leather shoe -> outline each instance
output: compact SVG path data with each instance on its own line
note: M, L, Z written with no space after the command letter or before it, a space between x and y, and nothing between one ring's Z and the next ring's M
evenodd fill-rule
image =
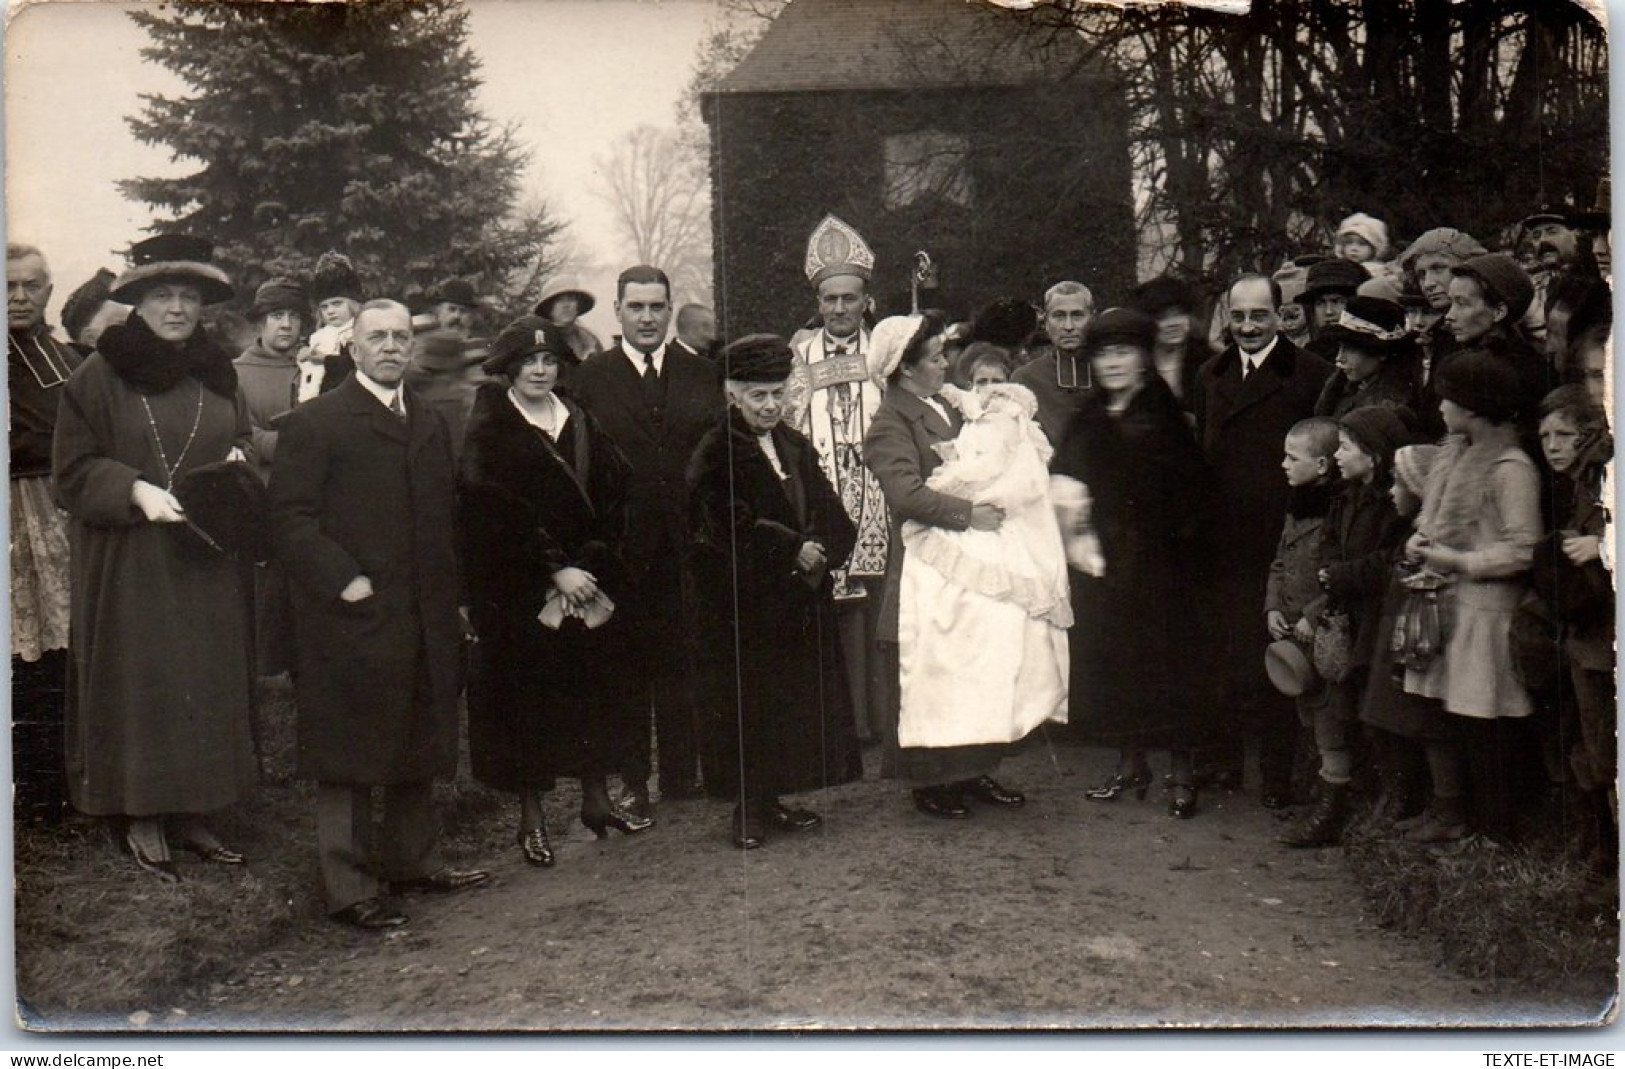
M783 831L801 831L821 826L823 822L820 814L804 809L787 807L782 803L775 803L768 811L768 818L773 827Z
M993 806L1009 808L1023 807L1026 799L1023 793L1005 788L987 775L973 780L965 781L956 785L961 794Z
M425 876L401 881L392 881L392 889L397 892L448 893L461 891L487 882L490 877L488 872L477 870L458 870L447 867Z
M385 905L379 898L371 898L353 904L330 915L331 920L365 930L381 930L403 926L409 922L406 915Z
M969 817L972 813L964 804L958 792L945 787L937 787L917 788L911 792L916 809L929 816L946 819L959 819Z

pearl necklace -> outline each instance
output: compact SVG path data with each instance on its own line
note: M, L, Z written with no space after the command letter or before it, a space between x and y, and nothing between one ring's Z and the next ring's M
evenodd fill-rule
M174 477L183 463L194 441L200 426L203 407L203 386L198 382L196 408L193 424L184 444L173 466L169 464L158 428L148 401L145 395L141 395L141 401L157 449L160 462L165 474L164 490L172 490Z

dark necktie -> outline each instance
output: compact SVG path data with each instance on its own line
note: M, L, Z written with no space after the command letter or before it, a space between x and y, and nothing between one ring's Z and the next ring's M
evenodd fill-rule
M652 408L658 408L661 400L660 377L654 363L652 354L645 353L644 358L644 370L642 376L643 392L646 403Z
M390 410L397 418L403 422L407 419L400 393L398 390L391 399Z

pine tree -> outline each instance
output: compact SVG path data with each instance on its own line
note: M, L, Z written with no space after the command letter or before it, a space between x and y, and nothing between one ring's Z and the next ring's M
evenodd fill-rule
M467 45L467 11L454 0L369 0L357 3L300 3L247 0L178 0L158 10L130 13L152 40L141 55L176 72L192 90L185 98L144 95L142 114L126 119L141 142L169 147L175 159L199 161L201 169L180 178L137 177L119 183L123 194L164 211L154 230L202 234L215 240L218 257L245 291L273 273L305 278L321 251L339 248L353 259L370 293L400 297L414 294L449 276L466 277L514 311L528 307L558 263L562 225L542 206L517 207L518 179L527 158L510 127L493 127L474 106L480 64Z

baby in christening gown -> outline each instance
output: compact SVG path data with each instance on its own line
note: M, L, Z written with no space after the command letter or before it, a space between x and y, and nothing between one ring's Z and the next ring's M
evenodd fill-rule
M898 742L904 746L950 746L1018 741L1046 720L1066 721L1069 652L1064 630L1071 625L1066 556L1051 497L1048 464L1052 449L1034 418L1037 403L1031 391L1017 384L993 384L981 395L946 386L938 397L962 411L967 420L956 440L937 446L944 461L926 481L933 490L1000 508L1005 516L997 531L953 530L906 521L901 532L905 551L899 606L902 703Z

